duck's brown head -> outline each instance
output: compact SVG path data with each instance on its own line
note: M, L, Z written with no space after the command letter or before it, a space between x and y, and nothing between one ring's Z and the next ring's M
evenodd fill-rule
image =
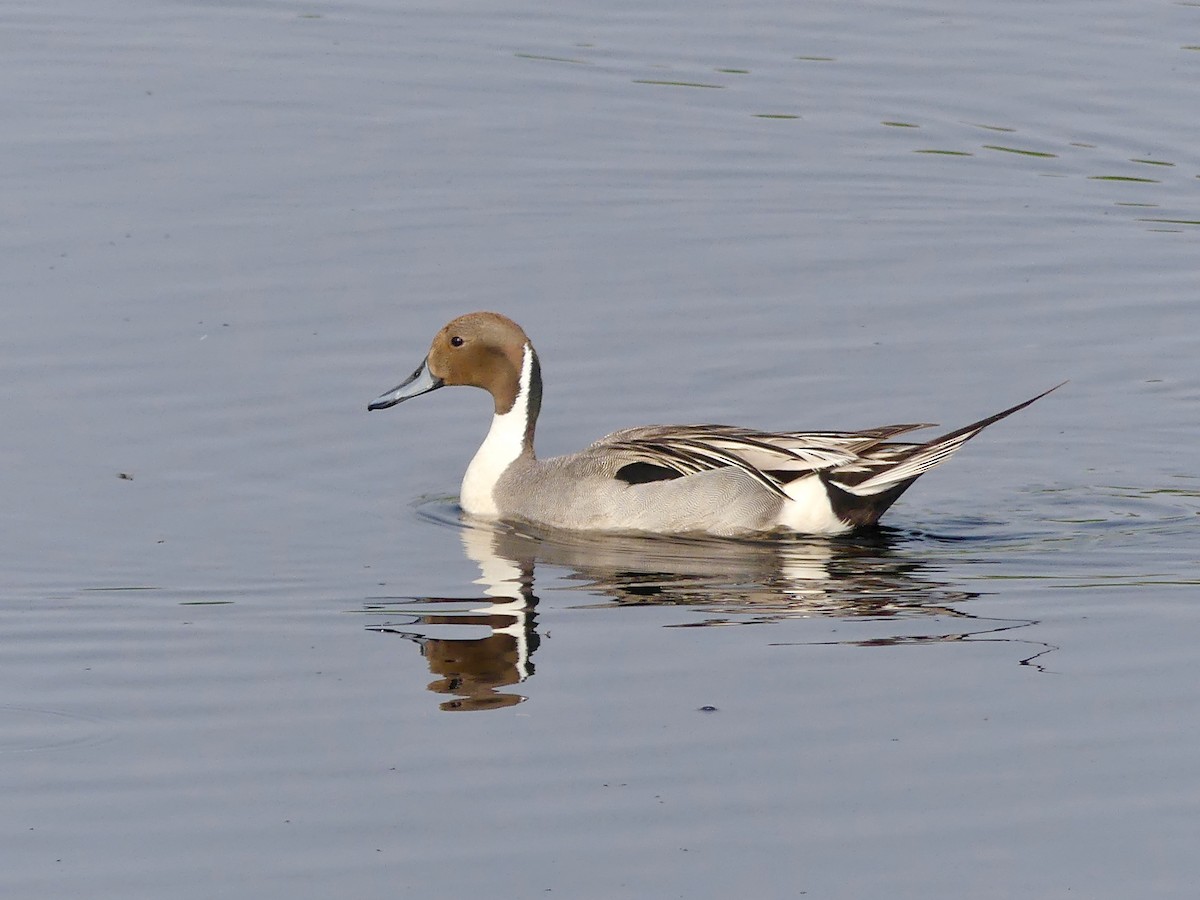
M521 388L521 376L527 348L535 371L537 362L528 338L522 328L509 318L495 312L476 312L456 318L442 328L435 336L425 360L409 378L371 403L368 410L385 409L411 398L447 385L467 385L485 389L493 396L497 415L512 411ZM540 377L536 377L537 386L540 394Z

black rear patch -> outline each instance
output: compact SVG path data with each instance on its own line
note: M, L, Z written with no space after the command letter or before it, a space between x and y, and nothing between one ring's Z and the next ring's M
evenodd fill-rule
M621 467L615 474L615 478L630 484L641 484L675 479L681 477L681 473L669 468L644 462L634 462Z
M842 521L855 528L863 528L875 525L883 514L915 480L919 476L914 476L878 493L862 496L851 493L845 490L829 477L828 473L822 472L820 478L826 489L833 511Z

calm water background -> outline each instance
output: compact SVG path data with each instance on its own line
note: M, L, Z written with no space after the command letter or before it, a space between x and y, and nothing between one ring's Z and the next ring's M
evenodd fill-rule
M16 2L0 10L0 413L0 893L7 897L792 897L1192 897L1200 877L1200 491L1196 448L1200 432L1200 5L1168 2L604 4ZM364 403L411 371L444 320L477 307L502 310L527 326L548 377L540 452L568 452L621 425L718 420L767 427L859 427L925 418L957 426L1069 378L1069 386L988 432L900 501L879 540L751 545L563 539L463 526L453 503L461 473L487 426L488 398L452 390L368 417Z

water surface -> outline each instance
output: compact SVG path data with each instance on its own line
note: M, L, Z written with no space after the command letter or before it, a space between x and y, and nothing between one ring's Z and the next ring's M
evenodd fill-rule
M1200 836L1197 378L1200 7L1185 3L931 4L609 4L163 3L10 3L0 15L4 104L0 332L0 630L0 889L6 897L453 896L1192 897ZM933 419L954 428L1070 378L1066 387L990 430L908 493L871 538L745 542L595 540L462 522L453 497L491 409L482 393L448 390L369 417L364 404L412 370L446 319L485 307L521 321L537 344L547 382L539 451L566 452L627 424L714 421L763 427L844 428Z

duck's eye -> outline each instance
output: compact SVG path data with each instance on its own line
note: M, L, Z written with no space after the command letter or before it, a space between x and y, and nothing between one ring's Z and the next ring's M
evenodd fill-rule
M460 336L456 335L451 337L450 344L454 347L461 347L464 343L464 339Z

